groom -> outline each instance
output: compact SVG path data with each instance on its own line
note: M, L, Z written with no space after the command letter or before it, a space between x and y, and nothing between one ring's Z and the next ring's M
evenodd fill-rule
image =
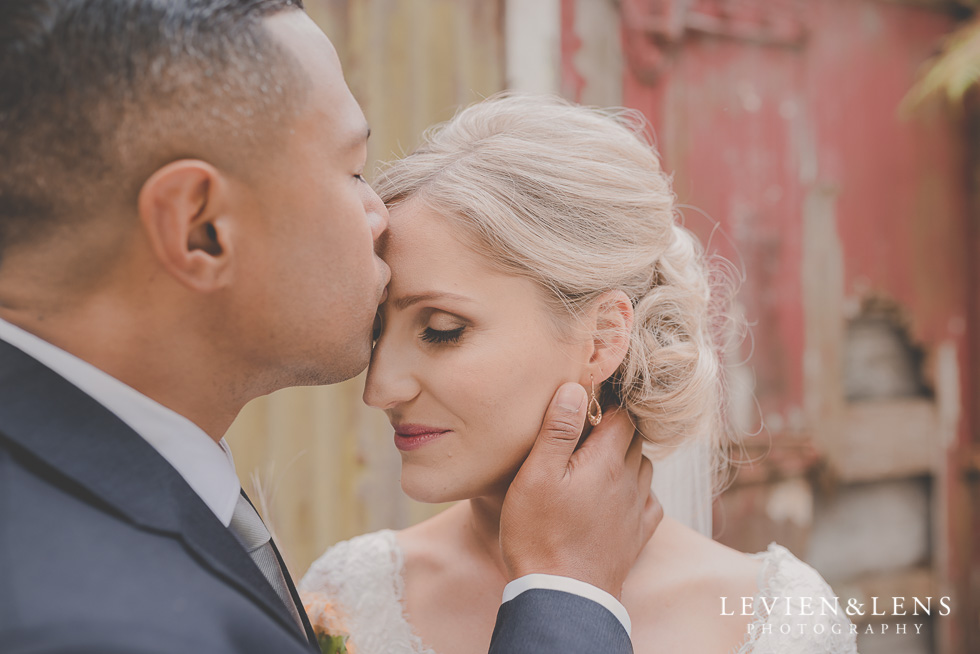
M346 85L333 47L294 0L21 0L0 4L0 651L6 653L298 653L315 651L310 626L274 544L241 489L222 436L245 402L285 386L336 383L360 373L371 356L371 325L390 273L373 248L387 227L387 210L362 178L368 127ZM573 456L585 413L585 390L569 383L556 394L534 448L505 500L501 546L511 574L491 646L497 652L630 652L628 616L615 598L637 554L663 514L649 492L650 466L630 447L632 429L611 419Z

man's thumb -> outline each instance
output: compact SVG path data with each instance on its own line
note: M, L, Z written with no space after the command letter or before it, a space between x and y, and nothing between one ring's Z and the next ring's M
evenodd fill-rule
M558 476L563 475L580 437L584 426L587 395L585 389L577 383L566 383L559 388L548 409L542 426L527 461L539 470L548 470Z

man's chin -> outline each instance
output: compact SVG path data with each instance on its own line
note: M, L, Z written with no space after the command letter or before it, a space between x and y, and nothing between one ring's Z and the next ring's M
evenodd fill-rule
M351 379L357 376L367 368L371 354L371 344L367 342L358 348L352 345L347 351L333 359L323 360L322 356L318 362L312 356L300 369L295 369L287 386L320 386L337 384Z
M333 381L326 383L339 383L356 377L366 370L370 361L372 348L368 345L365 349L365 352L355 360L351 361L349 366L340 373L338 377L335 377Z

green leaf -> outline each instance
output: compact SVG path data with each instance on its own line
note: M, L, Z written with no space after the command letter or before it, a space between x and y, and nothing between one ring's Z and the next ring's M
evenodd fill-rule
M320 648L322 654L347 654L346 640L347 636L333 636L326 634L317 635Z
M915 85L902 102L902 112L908 114L927 99L936 95L944 95L948 101L955 104L961 102L967 91L980 81L980 15L978 15L945 38L941 53L931 61Z

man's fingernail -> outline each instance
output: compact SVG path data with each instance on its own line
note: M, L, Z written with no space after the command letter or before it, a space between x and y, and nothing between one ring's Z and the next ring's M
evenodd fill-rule
M580 388L572 385L566 385L560 389L557 401L559 407L571 411L577 411L581 406L584 395Z

